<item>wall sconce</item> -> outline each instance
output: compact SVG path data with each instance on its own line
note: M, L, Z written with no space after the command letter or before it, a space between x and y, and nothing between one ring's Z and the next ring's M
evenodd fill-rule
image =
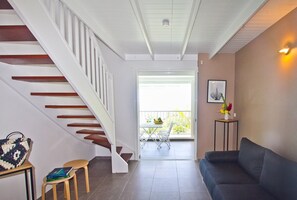
M279 50L279 53L283 54L288 55L290 51L290 48L288 46Z

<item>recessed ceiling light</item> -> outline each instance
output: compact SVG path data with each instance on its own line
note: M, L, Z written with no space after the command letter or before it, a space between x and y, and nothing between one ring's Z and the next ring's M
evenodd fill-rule
M170 24L169 23L169 19L163 19L162 24L164 27L168 27Z

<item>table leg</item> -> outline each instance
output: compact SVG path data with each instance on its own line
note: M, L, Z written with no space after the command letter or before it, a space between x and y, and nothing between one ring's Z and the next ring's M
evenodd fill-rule
M239 138L237 137L239 137L238 132L239 125L238 124L239 122L237 120L237 135L236 146L236 150L238 150L238 142Z
M24 170L25 177L25 181L26 191L27 200L30 200L29 192L28 183L28 177L27 170Z
M227 141L227 147L226 148L228 152L229 148L229 123L227 123L227 139L226 137Z
M75 174L73 178L74 180L74 189L75 195L75 199L78 200L78 192L77 179L76 175Z
M52 185L53 195L53 200L57 200L57 191L56 184L54 184Z
M44 182L42 185L42 200L45 200L45 192L46 184Z
M214 123L214 152L216 149L216 120Z
M86 188L86 192L89 193L90 191L89 181L88 166L85 166L84 169L85 174Z
M33 169L31 166L30 171L30 178L31 186L32 200L35 200L34 186L33 177Z
M226 132L225 134L226 130L226 123L224 123L224 127L223 136L223 151L225 151L225 145L226 141L225 143Z
M69 182L67 179L64 183L64 187L66 191L66 199L69 200L70 200L70 193Z

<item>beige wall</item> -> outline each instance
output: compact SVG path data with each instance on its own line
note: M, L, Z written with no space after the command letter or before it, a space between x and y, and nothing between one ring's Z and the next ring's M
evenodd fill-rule
M208 54L199 54L198 57L199 77L198 98L198 158L202 158L207 150L208 151L213 150L213 138L214 120L223 117L219 112L221 104L207 103L207 83L208 79L212 79L227 80L227 91L226 89L227 102L234 103L234 90L235 68L235 54L219 54L209 61ZM218 137L217 140L219 150L222 146L222 138ZM218 136L223 136L222 135L223 127L218 126ZM200 63L203 62L203 64Z
M236 80L235 85L236 101L236 111L240 120L240 135L245 136L260 144L270 148L279 153L297 160L297 79L297 51L296 47L297 37L297 10L295 9L288 15L266 31L254 40L247 46L236 53ZM278 53L279 49L288 43L292 43L295 47L291 51L289 55L282 55Z

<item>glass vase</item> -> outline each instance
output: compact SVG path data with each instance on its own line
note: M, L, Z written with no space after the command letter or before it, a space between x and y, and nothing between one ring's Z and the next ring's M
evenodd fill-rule
M224 115L224 120L228 120L229 119L229 115L230 114L226 113Z

